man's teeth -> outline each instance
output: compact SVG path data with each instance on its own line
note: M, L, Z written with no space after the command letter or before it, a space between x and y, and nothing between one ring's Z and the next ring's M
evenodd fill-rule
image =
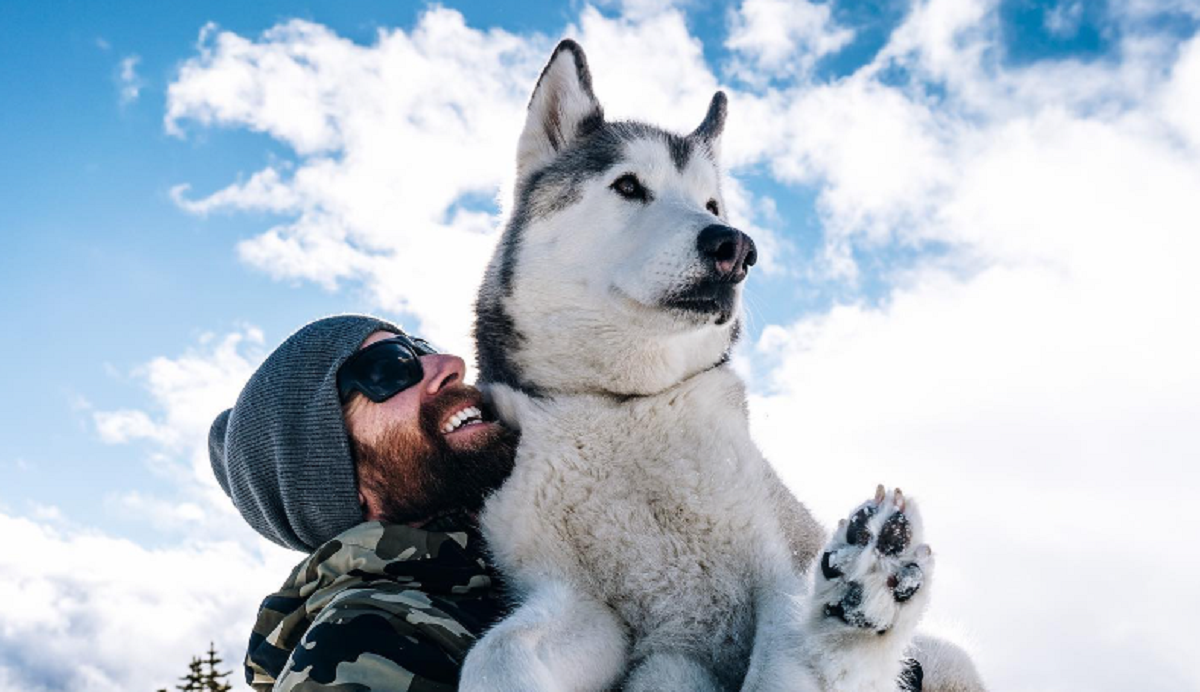
M450 418L442 430L443 434L452 432L468 422L482 422L482 411L476 407L473 406L463 409Z

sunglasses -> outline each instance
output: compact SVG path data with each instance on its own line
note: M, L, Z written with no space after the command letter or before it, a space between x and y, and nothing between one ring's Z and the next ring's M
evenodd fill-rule
M373 343L358 351L347 359L337 371L337 384L341 403L345 404L357 391L375 403L381 403L407 388L419 383L425 377L419 357L439 353L429 343L420 338L399 335Z

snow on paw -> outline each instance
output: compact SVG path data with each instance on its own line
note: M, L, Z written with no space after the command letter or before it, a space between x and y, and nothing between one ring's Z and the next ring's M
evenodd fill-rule
M890 492L879 486L874 497L856 508L847 519L841 521L822 554L819 571L815 576L814 603L827 621L883 635L898 629L909 631L919 617L928 592L928 582L932 573L933 561L931 549L922 542L923 534L918 506L898 489Z

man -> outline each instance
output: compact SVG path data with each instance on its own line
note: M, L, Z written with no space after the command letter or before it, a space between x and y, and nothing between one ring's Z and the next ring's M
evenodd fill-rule
M473 518L487 493L499 486L512 468L517 435L490 419L478 390L464 383L465 365L460 357L438 353L391 323L365 316L347 315L322 319L303 327L277 348L251 377L233 408L216 417L209 435L210 460L217 479L247 522L264 536L281 545L311 553L292 573L279 591L263 600L245 661L247 681L257 690L338 691L393 690L430 691L455 689L460 666L470 644L503 613L496 579L484 562Z

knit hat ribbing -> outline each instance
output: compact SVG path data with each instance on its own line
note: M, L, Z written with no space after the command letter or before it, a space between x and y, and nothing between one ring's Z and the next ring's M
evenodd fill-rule
M336 384L337 370L371 333L382 330L402 334L402 329L384 320L362 315L342 315L314 321L291 335L262 364L247 383L233 407L217 416L209 432L209 459L218 482L248 523L262 535L285 547L310 552L334 536L363 521L354 464Z

